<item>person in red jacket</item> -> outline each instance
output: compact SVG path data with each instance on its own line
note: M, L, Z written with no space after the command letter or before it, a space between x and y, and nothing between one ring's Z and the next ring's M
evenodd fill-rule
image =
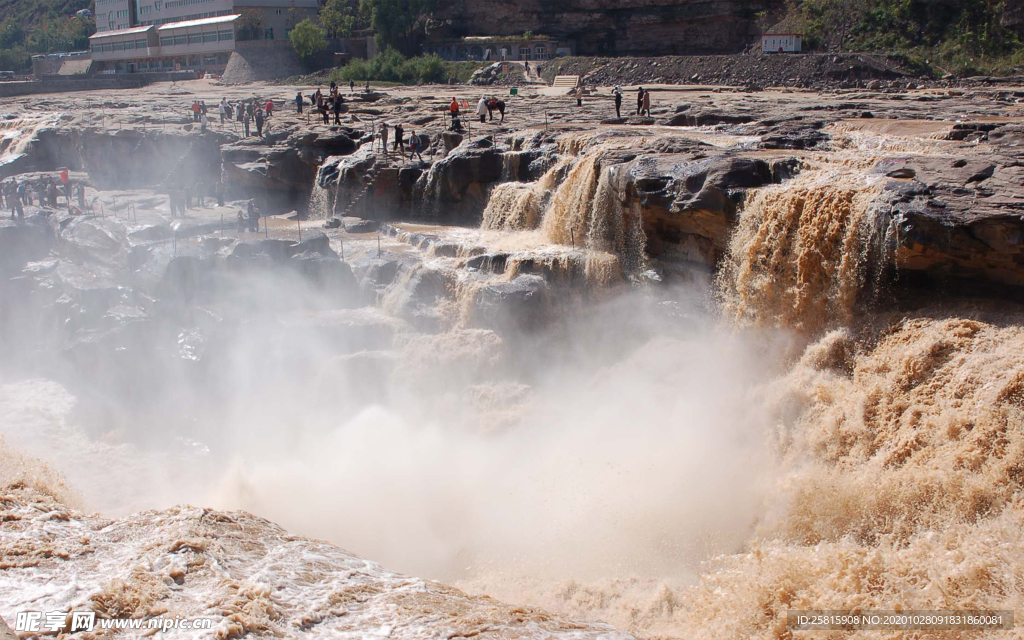
M272 100L268 100L265 104L265 115L268 119L273 115L274 105Z
M201 108L198 101L194 101L193 106L192 104L193 120L194 122L198 122L199 120Z
M450 113L452 117L459 116L459 104L456 98L452 96L452 100L449 107Z

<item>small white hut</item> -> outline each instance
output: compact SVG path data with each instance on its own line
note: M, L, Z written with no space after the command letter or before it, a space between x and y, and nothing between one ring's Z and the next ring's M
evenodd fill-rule
M762 37L762 53L790 53L801 52L802 48L802 34L764 34Z

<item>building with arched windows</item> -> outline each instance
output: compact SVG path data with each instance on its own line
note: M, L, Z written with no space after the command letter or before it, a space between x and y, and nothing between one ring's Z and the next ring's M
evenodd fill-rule
M575 48L573 42L535 35L523 35L521 36L474 36L456 39L437 40L424 46L425 53L436 54L444 60L457 61L469 60L478 61L543 61L560 56L573 55Z

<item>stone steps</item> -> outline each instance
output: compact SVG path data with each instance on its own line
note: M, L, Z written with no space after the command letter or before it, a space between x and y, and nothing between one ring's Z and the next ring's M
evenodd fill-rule
M576 87L580 81L580 75L560 75L556 76L551 87L571 89Z

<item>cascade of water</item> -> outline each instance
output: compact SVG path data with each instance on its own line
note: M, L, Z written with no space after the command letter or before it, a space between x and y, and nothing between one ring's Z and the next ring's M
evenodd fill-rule
M308 205L308 215L309 219L327 219L333 214L336 192L320 186L315 180L313 186Z
M28 150L29 145L39 131L47 127L55 126L60 121L60 114L48 114L41 116L23 115L16 118L0 120L0 166L6 165L23 156Z
M784 186L766 188L754 194L747 204L731 242L720 280L720 290L726 312L739 320L811 330L849 320L864 279L870 229L866 221L868 206L876 191L866 176L848 171L821 170L806 172Z

